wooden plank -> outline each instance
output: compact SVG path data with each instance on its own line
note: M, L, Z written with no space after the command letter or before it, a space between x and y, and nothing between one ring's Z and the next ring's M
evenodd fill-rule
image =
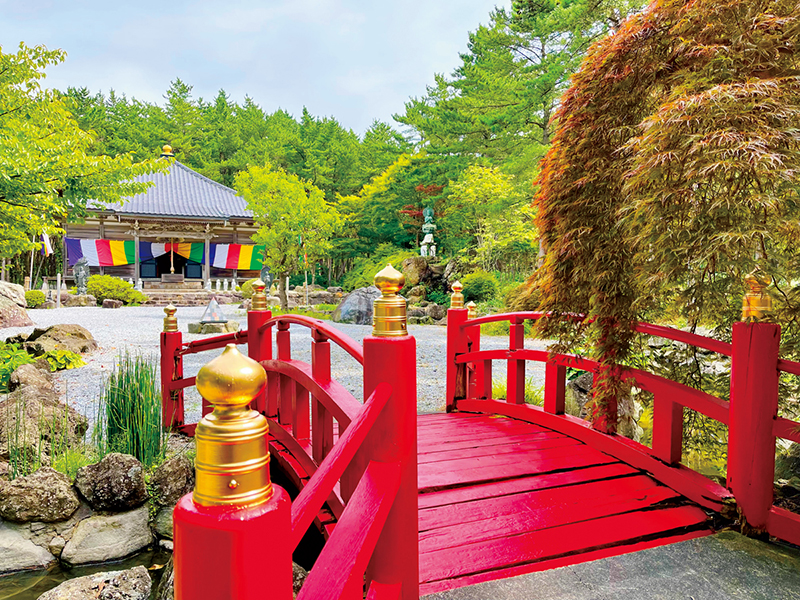
M585 552L572 554L552 559L501 569L488 571L463 577L435 581L421 585L420 589L421 595L431 594L469 585L513 577L529 573L542 571L610 557L694 539L710 535L714 532L710 528L686 533L681 533L649 540L623 544Z
M420 465L418 479L419 488L422 493L444 489L452 486L495 481L537 473L543 473L610 463L617 461L610 457L583 446L569 447L570 454L558 456L539 456L538 460L533 458L522 463L518 461L500 465L494 465L486 469L467 468L462 470L453 471L438 465ZM554 453L563 449L554 449Z
M609 465L594 466L562 472L542 475L536 474L517 479L479 484L474 486L451 489L421 494L419 498L419 510L439 506L445 506L461 502L468 502L484 498L496 497L561 486L570 486L586 482L633 475L640 472L622 463L614 463Z
M418 433L430 433L434 431L449 431L457 433L470 428L509 426L522 428L533 431L543 429L538 425L521 420L498 415L488 415L461 413L455 414L447 415L450 420L438 423L432 423L422 426L418 426ZM460 416L464 414L469 415L470 419L457 418L456 414Z
M477 448L487 446L493 446L495 447L531 441L549 439L559 439L565 437L563 434L556 433L549 431L538 433L513 435L498 437L486 438L482 437L469 440L462 440L451 442L445 442L438 444L429 443L419 447L419 456L426 456L463 449Z
M420 534L420 552L431 552L448 548L456 549L466 544L519 535L574 523L583 523L588 527L592 527L588 520L623 514L652 507L660 502L677 498L677 493L663 486L653 486L648 490L642 491L640 496L621 499L617 497L595 498L591 503L584 505L578 502L540 507L534 510L523 511L511 514L505 514L475 522L456 524L446 527L434 529Z
M477 439L502 438L508 435L518 435L531 434L539 432L548 432L543 428L533 428L527 424L516 422L512 424L500 423L496 425L471 428L469 427L462 427L457 430L445 431L418 432L418 444L423 445L433 444L436 445L453 441L461 441Z
M580 445L581 443L573 438L562 436L539 439L508 444L485 446L474 448L458 449L418 455L418 464L425 464L452 460L492 456L498 456L506 454L516 454L519 460L525 460L524 455L540 450L559 447Z
M485 415L474 414L470 413L424 413L418 415L418 428L447 423L461 422L484 418Z
M525 493L484 499L442 507L421 510L419 516L419 531L458 525L488 519L507 514L519 514L555 506L569 506L572 510L575 503L582 503L588 505L601 500L614 501L622 497L631 497L651 491L660 486L645 475L587 483L580 485L537 490ZM582 512L579 508L576 515L579 520L587 520L582 518ZM539 527L548 527L554 525L543 523Z
M704 527L706 514L696 506L683 506L656 511L640 511L593 520L591 527L584 523L571 524L511 537L463 545L458 550L458 560L453 560L454 553L451 549L420 553L420 582L426 582L441 579L453 578L547 559L615 544L633 541L648 536L659 535L676 530Z

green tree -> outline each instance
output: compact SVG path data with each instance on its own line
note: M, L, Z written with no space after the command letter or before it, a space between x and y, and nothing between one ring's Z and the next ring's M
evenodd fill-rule
M287 310L286 277L301 270L307 256L308 265L323 257L331 248L331 239L339 227L340 217L336 209L327 202L323 192L314 185L280 169L273 169L268 163L265 167L251 166L236 176L235 187L247 201L249 209L253 211L254 218L259 227L254 241L266 245L264 262L278 278L281 308Z
M61 62L66 55L60 50L48 50L42 46L32 47L21 44L16 53L5 53L0 47L0 256L9 257L31 248L32 238L44 232L57 234L63 221L85 215L88 201L118 202L124 197L143 192L148 185L131 181L134 177L161 168L154 162L135 163L130 155L108 156L94 156L98 143L93 135L81 129L59 93L42 88L40 81L44 76L45 67Z

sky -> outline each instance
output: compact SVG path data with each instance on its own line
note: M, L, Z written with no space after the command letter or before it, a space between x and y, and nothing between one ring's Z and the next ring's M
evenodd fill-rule
M422 96L436 73L449 74L460 63L459 53L467 51L468 33L487 21L495 6L510 5L510 0L307 0L155 1L0 0L0 46L3 52L15 52L19 42L66 50L66 62L48 69L45 85L50 88L87 87L92 92L113 90L144 101L162 104L165 91L176 77L193 87L193 97L212 100L222 88L238 103L248 95L268 113L283 108L298 119L304 105L315 117L333 116L346 127L361 135L375 119L393 123L392 114L404 112L404 104L411 96Z

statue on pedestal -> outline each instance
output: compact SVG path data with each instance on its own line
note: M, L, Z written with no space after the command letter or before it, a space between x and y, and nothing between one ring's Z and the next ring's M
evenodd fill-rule
M433 234L437 227L433 222L434 212L433 208L427 206L423 211L424 222L422 229L424 236L420 247L421 256L426 257L436 257L436 246L434 241Z
M81 257L75 264L73 267L73 271L76 283L77 293L79 295L86 295L88 292L87 284L90 276L90 270L87 259L85 257Z
M266 290L269 290L273 280L273 278L268 267L262 265L262 269L260 271L260 279L265 285Z

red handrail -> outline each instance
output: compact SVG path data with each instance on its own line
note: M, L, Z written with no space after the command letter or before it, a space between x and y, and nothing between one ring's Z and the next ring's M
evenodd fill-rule
M298 315L281 315L268 320L259 328L262 332L278 323L296 324L304 326L321 333L327 338L332 340L362 365L364 364L363 347L348 336L335 329L324 321L306 316Z

